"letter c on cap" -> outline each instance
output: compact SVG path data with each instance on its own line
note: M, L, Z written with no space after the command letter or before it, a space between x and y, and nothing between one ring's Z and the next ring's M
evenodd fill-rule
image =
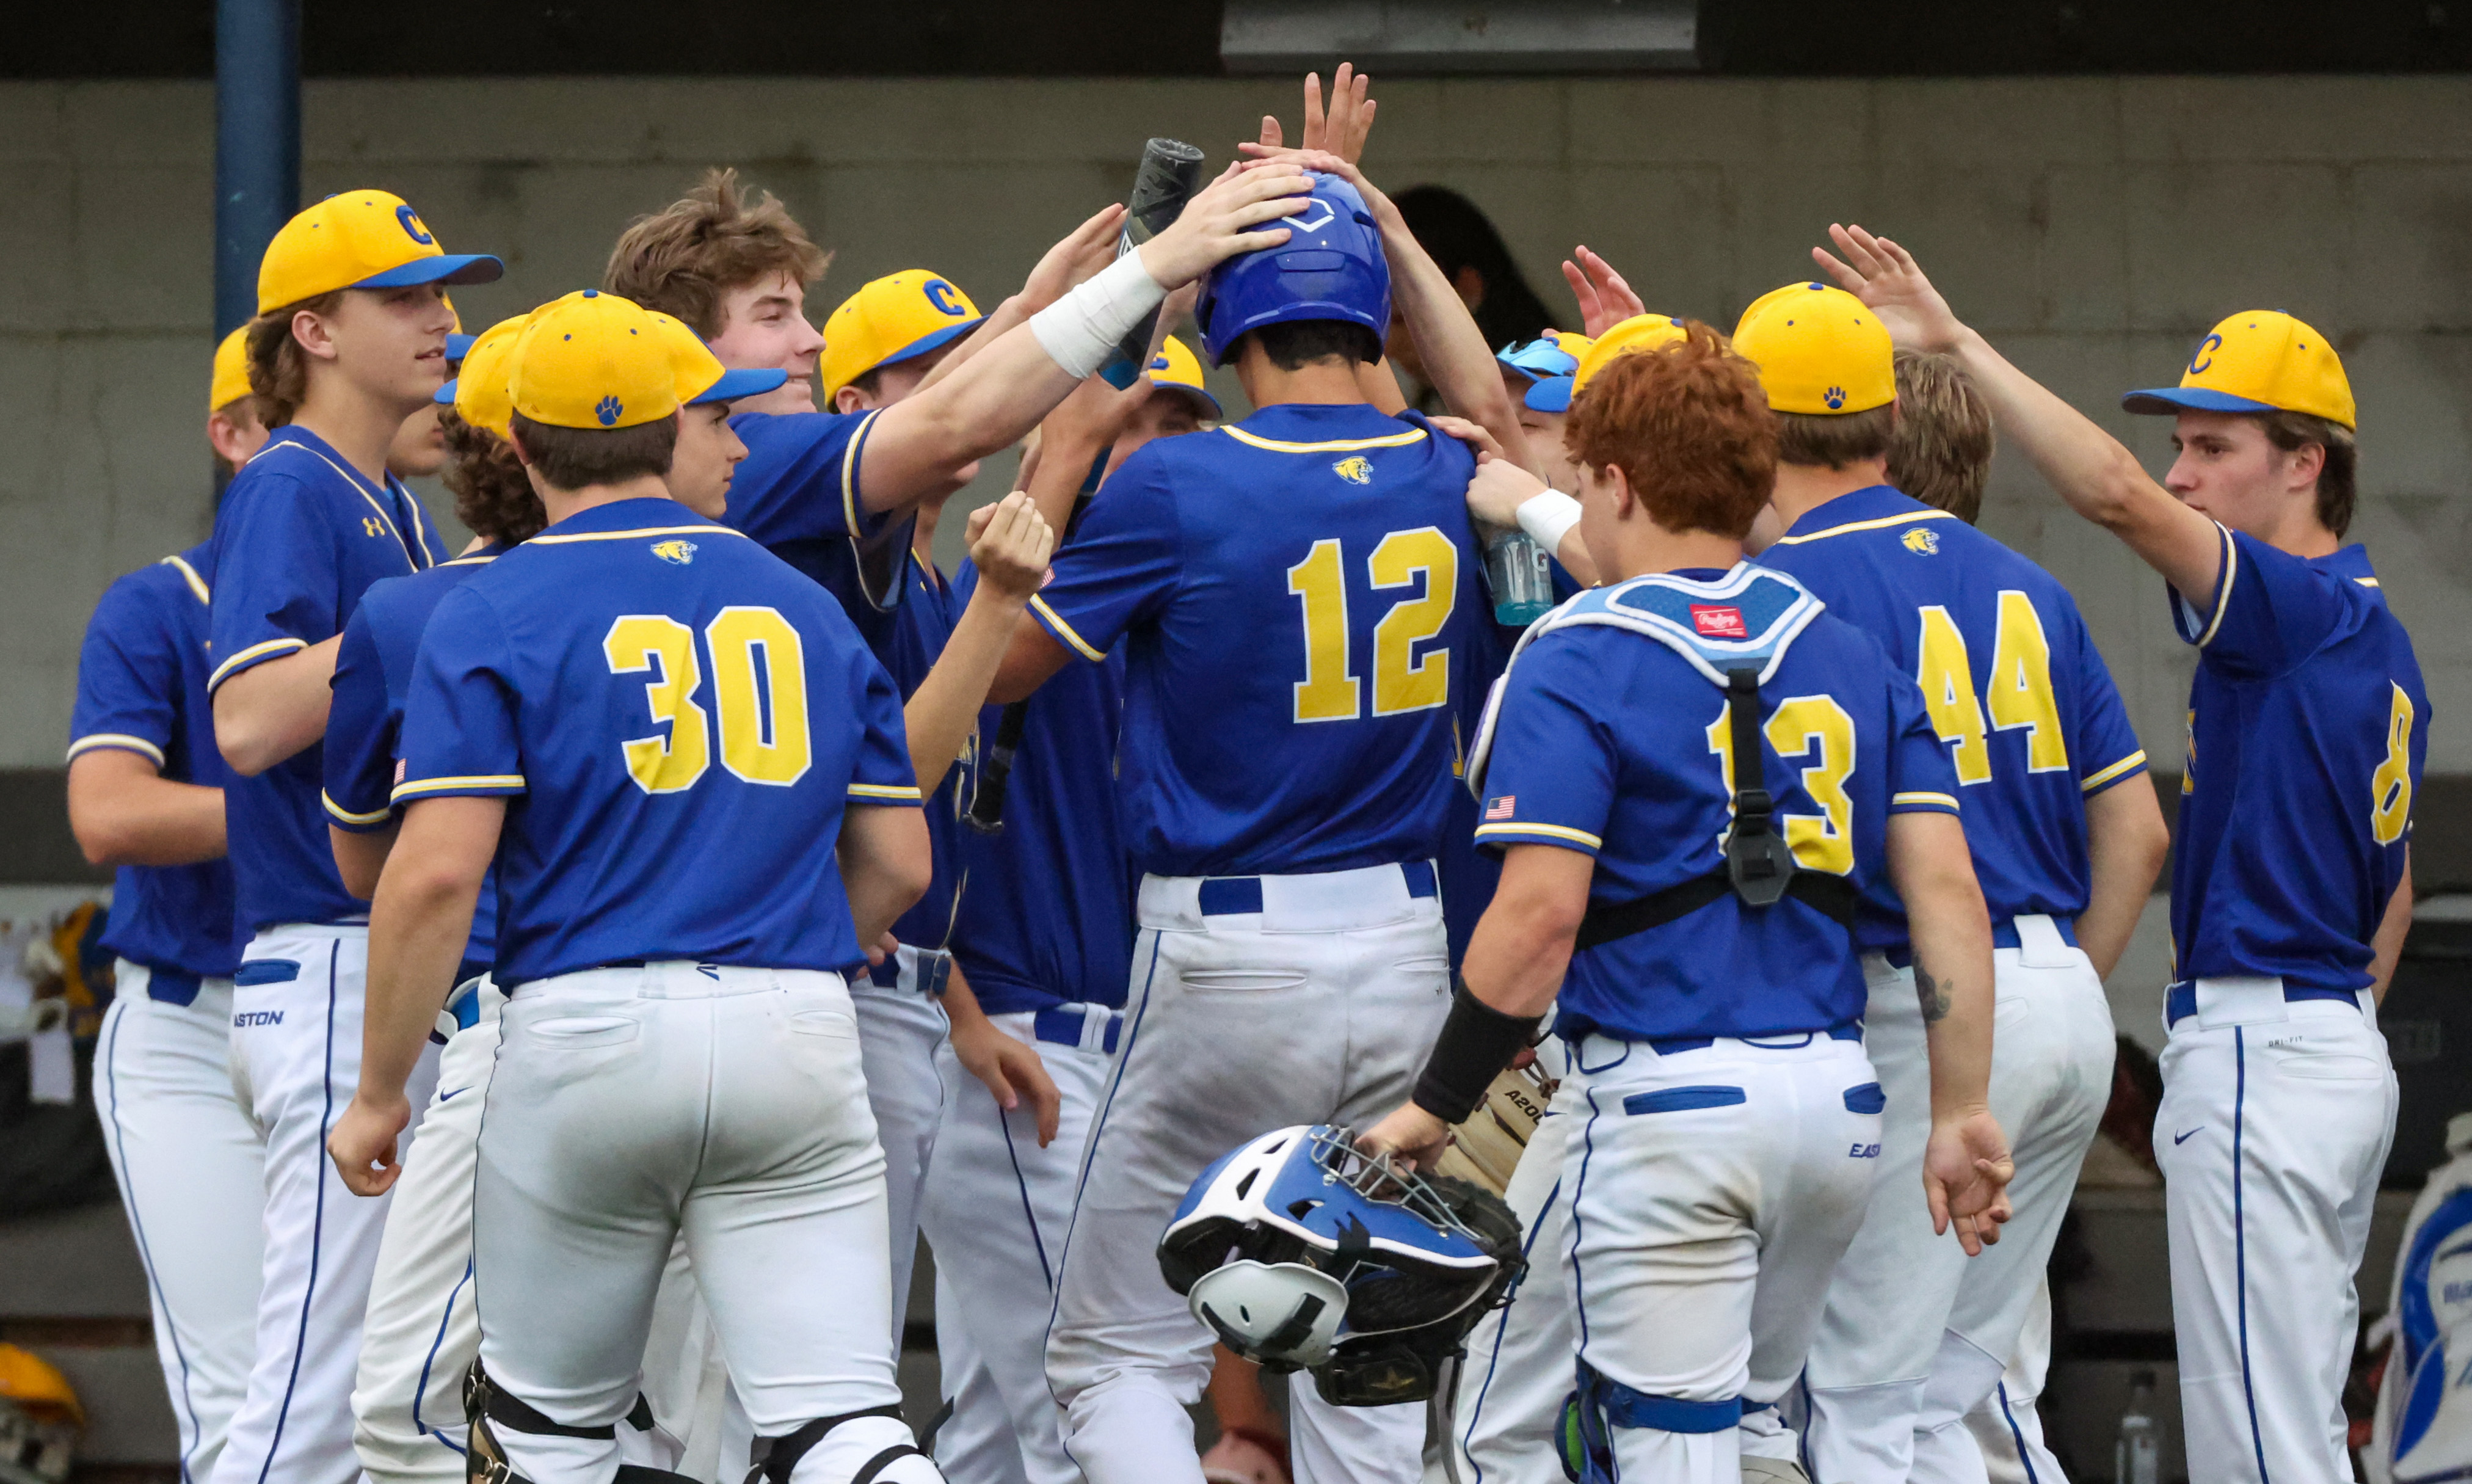
M2199 345L2189 369L2190 375L2201 373L2211 367L2211 353L2222 346L2222 338L2219 333L2210 333Z
M936 309L949 316L962 317L967 314L966 307L953 299L957 291L947 282L939 278L929 278L923 288L923 293Z
M399 224L415 242L424 246L433 246L435 240L409 204L398 204L395 214Z

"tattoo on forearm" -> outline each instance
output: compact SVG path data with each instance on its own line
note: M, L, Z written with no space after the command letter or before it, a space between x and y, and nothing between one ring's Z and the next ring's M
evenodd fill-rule
M1917 955L1914 967L1915 987L1921 1014L1926 1025L1937 1023L1947 1016L1951 1010L1950 982L1935 978Z

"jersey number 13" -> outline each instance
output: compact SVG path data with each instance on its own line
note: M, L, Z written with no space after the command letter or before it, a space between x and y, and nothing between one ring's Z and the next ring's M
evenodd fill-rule
M1398 598L1374 627L1371 715L1380 717L1438 707L1448 703L1450 654L1445 648L1415 656L1414 647L1440 634L1456 606L1459 548L1438 529L1430 526L1385 534L1366 561L1367 583L1374 590L1414 587L1418 574L1423 574L1423 596ZM1300 605L1306 679L1294 684L1294 720L1302 723L1354 720L1362 714L1361 680L1354 671L1344 562L1339 539L1316 540L1305 559L1287 569L1288 591Z
M668 725L668 731L621 743L629 774L646 794L677 793L695 786L711 766L716 730L721 762L730 774L749 783L787 787L804 776L813 762L801 636L783 615L770 607L726 607L702 630L703 651L710 659L712 716L693 698L702 682L696 633L670 615L624 615L613 621L602 647L612 675L654 673L644 689L652 722Z

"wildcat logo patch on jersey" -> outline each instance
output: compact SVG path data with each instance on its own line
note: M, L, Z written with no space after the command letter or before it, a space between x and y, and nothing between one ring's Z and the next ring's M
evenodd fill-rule
M1710 637L1748 639L1748 630L1741 608L1732 606L1691 604L1690 610L1696 631L1701 635Z
M1925 526L1916 526L1906 531L1901 538L1902 544L1909 551L1923 555L1936 555L1939 553L1940 542L1937 532Z
M694 554L698 549L697 543L683 539L674 539L654 543L650 549L654 555L664 561L675 564L685 565L691 563Z
M1368 460L1361 456L1354 456L1336 462L1332 467L1333 471L1345 480L1360 485L1369 485L1372 475L1372 466Z

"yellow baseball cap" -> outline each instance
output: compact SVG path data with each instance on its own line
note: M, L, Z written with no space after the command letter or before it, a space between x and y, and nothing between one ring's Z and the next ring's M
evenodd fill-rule
M1816 281L1791 284L1764 295L1746 309L1732 336L1732 348L1755 365L1772 411L1804 415L1851 415L1886 405L1895 400L1892 341L1877 315L1847 291Z
M210 382L209 412L219 411L251 393L246 347L247 325L235 329L219 344L213 357Z
M2123 395L2123 409L2134 414L2172 415L2185 409L2232 413L2295 412L2322 418L2347 428L2356 428L2356 403L2339 356L2326 338L2305 323L2279 311L2253 310L2235 314L2219 323L2200 343L2177 388L2133 391Z
M1206 409L1202 415L1216 420L1224 417L1223 407L1204 385L1201 367L1194 351L1174 336L1163 339L1159 352L1152 358L1145 372L1154 387L1184 392Z
M671 347L650 314L629 299L595 290L583 290L535 310L516 342L508 376L511 408L532 421L553 426L594 430L637 426L673 415L680 404Z
M764 370L728 370L687 325L672 317L653 312L651 317L671 358L677 394L681 406L731 401L773 390L787 382L787 371L778 368Z
M531 318L528 314L504 320L469 340L458 375L443 384L433 399L453 406L464 422L487 429L502 438L508 437L512 405L509 378L512 352Z
M823 328L824 345L820 363L823 398L830 399L840 389L873 370L921 356L948 345L976 327L985 319L964 293L936 273L914 268L868 282L833 310Z
M359 188L329 197L294 216L275 235L263 256L258 282L259 315L343 288L380 289L429 283L480 283L497 280L505 269L497 257L480 254L446 254L411 206L390 192Z
M1569 395L1575 396L1607 365L1620 356L1638 351L1652 351L1686 337L1680 320L1662 314L1642 314L1618 323L1588 344L1579 356Z

